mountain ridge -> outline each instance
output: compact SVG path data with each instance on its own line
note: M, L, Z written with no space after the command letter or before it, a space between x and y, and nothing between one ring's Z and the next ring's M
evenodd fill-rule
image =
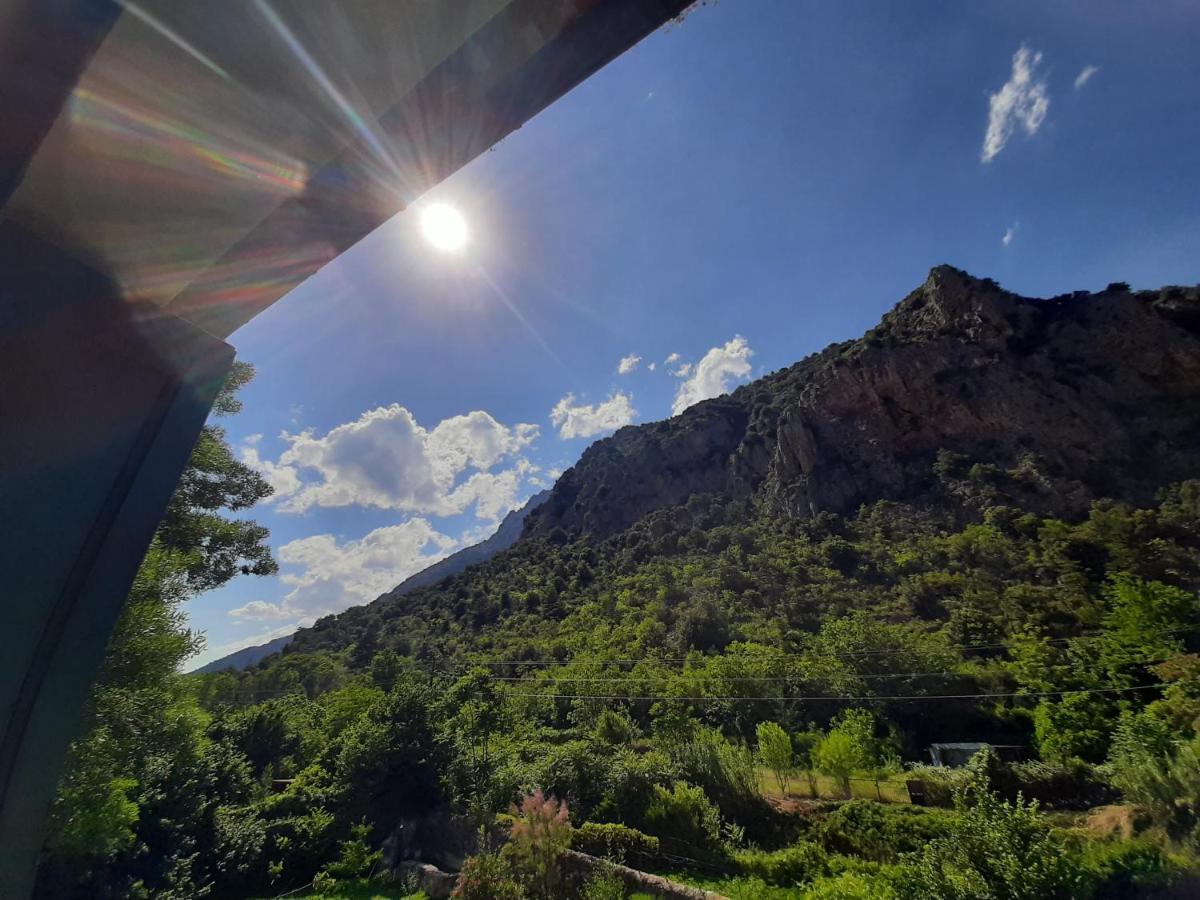
M859 339L838 343L722 397L704 401L665 421L627 427L592 445L558 481L544 504L526 520L525 535L544 537L560 528L568 535L608 536L623 530L651 511L681 504L698 492L753 499L782 516L805 519L824 511L843 513L874 499L912 500L928 488L930 467L943 449L1012 466L1031 456L1039 457L1047 509L1077 510L1110 488L1115 473L1128 500L1148 500L1159 486L1193 472L1200 461L1200 415L1194 410L1200 393L1200 289L1172 287L1134 293L1120 283L1096 293L1078 292L1049 299L1025 298L943 264Z
M671 419L623 428L590 446L527 517L520 540L482 566L437 584L326 617L298 633L289 653L359 646L363 658L378 645L427 661L440 659L453 639L473 641L480 647L511 646L516 656L529 651L520 642L541 623L558 621L591 593L598 567L611 577L650 560L708 544L704 532L720 523L774 520L781 527L846 517L876 503L890 504L896 515L964 524L999 506L1047 517L1083 518L1096 498L1142 507L1153 506L1161 489L1193 478L1200 469L1200 286L1132 292L1123 284L1046 299L1022 297L949 266L939 266L862 337L835 344L725 395L699 403ZM850 564L829 548L831 569ZM702 601L695 627L703 631L707 608ZM667 586L663 597L678 600L678 591Z
M377 599L395 599L417 589L432 586L445 579L458 574L470 567L486 561L515 544L520 537L525 517L549 496L549 489L545 489L533 495L520 507L507 513L494 533L485 540L460 550L414 574ZM243 648L193 670L188 674L207 674L229 670L239 671L254 665L269 656L286 648L296 636L294 632L260 645Z

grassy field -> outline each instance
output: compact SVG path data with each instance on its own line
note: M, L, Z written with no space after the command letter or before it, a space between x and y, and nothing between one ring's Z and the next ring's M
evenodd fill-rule
M322 891L309 888L290 893L279 895L280 900L429 900L424 892L413 893L398 884L393 888L385 883L360 880L340 883L336 889ZM258 898L258 900L274 900L274 898Z
M759 774L760 789L767 798L776 800L795 799L843 799L841 786L834 778L814 774L811 779L807 773L796 773L786 778L786 793L781 793L777 779L769 770L760 769ZM907 804L911 803L904 776L894 776L887 779L881 779L877 787L875 780L864 778L851 778L851 797ZM814 794L813 783L817 787Z
M749 876L717 877L703 875L693 872L659 872L663 876L675 881L718 893L735 900L799 900L807 895L810 890L806 887L781 887L770 885L758 878Z

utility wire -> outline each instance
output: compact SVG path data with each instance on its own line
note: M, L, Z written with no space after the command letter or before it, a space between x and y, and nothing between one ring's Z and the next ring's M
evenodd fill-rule
M838 678L871 679L894 679L941 676L948 677L976 677L973 673L937 671L926 672L865 674L847 673L841 676L796 674L787 676L726 676L687 672L679 673L674 676L647 676L625 675L590 677L583 677L571 675L555 675L554 677L567 682L594 682L637 683L654 681L669 682L684 678L694 681L752 682L832 681ZM529 683L531 676L490 676L488 681Z
M984 673L940 670L936 671L889 673L867 673L815 674L795 673L783 676L726 676L718 674L709 675L700 670L695 672L688 671L666 675L651 675L643 676L628 674L601 676L552 675L561 682L608 683L637 683L654 682L675 683L680 680L704 682L734 682L738 683L835 681L841 679L883 680L929 677L977 678ZM540 673L532 673L522 676L488 676L488 681L536 684L530 680ZM1125 667L1136 665L1156 665L1166 660L1131 660L1119 665Z
M1011 644L1011 638L1007 641L962 645L947 645L938 647L920 648L905 647L817 654L802 651L778 654L748 655L743 658L748 662L806 659L810 660L852 658L864 656L891 655L906 653L925 653L1009 648ZM450 669L466 669L478 667L521 666L536 667L551 667L566 666L579 661L572 658L564 660L488 660L453 664ZM595 665L635 665L643 663L683 663L730 658L725 656L692 656L680 657L648 657L640 659L602 659L586 658L583 662ZM1096 630L1071 637L1048 639L1042 643L1055 645L1081 640L1096 640L1112 634L1112 630ZM1200 627L1199 623L1173 627L1141 636L1152 637L1194 630Z
M513 693L508 696L536 699L604 700L625 701L670 701L693 702L732 701L940 701L974 699L1027 698L1110 693L1156 689L1167 687L1166 683L1127 687L1079 689L1055 691L928 695L864 695L756 696L729 695L715 696L691 696L645 695L641 696L571 694Z

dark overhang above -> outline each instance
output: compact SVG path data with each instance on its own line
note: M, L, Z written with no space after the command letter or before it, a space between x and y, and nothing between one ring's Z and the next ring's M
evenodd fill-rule
M0 154L0 216L106 275L125 299L148 302L223 338L373 229L664 22L681 13L691 0L254 0L217 4L153 0L36 0L0 6L0 99L12 127Z

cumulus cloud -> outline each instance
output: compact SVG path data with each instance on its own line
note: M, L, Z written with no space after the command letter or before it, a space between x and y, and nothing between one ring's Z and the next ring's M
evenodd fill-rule
M754 353L743 336L736 336L723 346L710 349L679 386L672 408L672 414L677 415L695 403L727 393L735 382L746 378L751 372L750 358Z
M989 119L980 159L985 163L990 162L1005 146L1019 124L1030 137L1036 133L1045 119L1049 105L1046 83L1036 71L1042 60L1042 54L1021 45L1014 56L1010 78L1001 88L989 97Z
M668 366L672 365L678 362L681 358L680 354L676 352L672 352L672 353L668 355L664 361L664 365Z
M657 364L654 362L650 362L647 366L648 370L652 372L656 370Z
M368 602L394 587L411 575L438 561L460 546L460 541L439 532L425 518L415 517L400 524L376 529L357 540L340 541L332 534L320 534L292 541L282 546L277 553L282 572L280 579L290 590L278 603L255 601L230 611L229 615L237 622L294 620L310 620Z
M430 430L420 425L406 408L396 404L364 412L357 420L340 425L320 436L312 429L280 436L288 446L275 462L263 459L255 447L243 447L241 458L262 471L275 488L283 512L303 512L314 507L364 506L443 516L459 514L474 506L478 517L490 520L512 506L520 477L530 464L516 456L538 436L538 427L532 424L504 425L483 410L445 419ZM508 468L491 471L504 462Z
M258 442L247 439L246 444L241 450L241 461L259 472L273 489L272 500L282 499L298 492L303 487L297 471L293 466L279 465L269 460L262 458L256 446ZM254 437L261 438L260 434Z
M1001 240L1004 246L1009 246L1015 238L1017 232L1019 227L1019 223L1015 223L1007 228Z
M550 418L562 438L566 439L591 436L612 431L631 423L637 414L632 404L632 395L616 392L603 402L592 405L577 404L573 394L569 393L560 400L551 411Z
M620 359L617 372L621 375L629 374L636 370L642 358L638 355L632 353Z
M670 374L676 377L687 377L691 372L693 367L691 363L688 363L681 363L674 369L670 370Z
M1099 66L1090 65L1086 65L1080 72L1074 80L1074 88L1077 90L1081 89L1088 81L1100 71Z
M247 621L269 621L290 618L292 614L281 606L283 605L259 600L255 600L229 611L230 617L240 622Z

